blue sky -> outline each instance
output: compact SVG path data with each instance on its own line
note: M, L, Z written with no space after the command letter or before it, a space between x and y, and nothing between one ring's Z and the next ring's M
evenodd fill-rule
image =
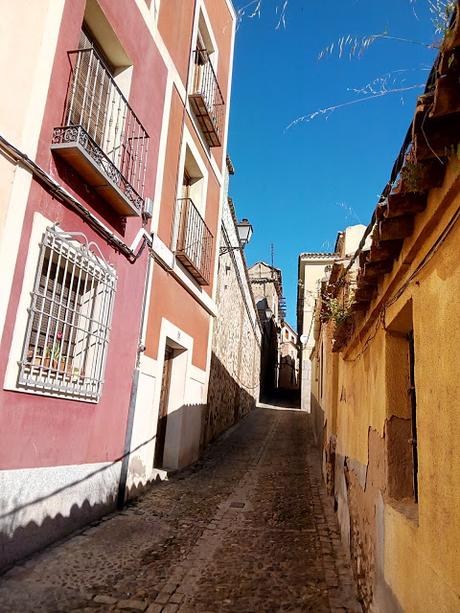
M350 34L361 37L386 31L391 35L431 43L436 39L425 0L328 0L288 0L285 28L276 28L278 17L275 10L283 0L262 0L260 17L249 18L250 6L238 29L236 41L228 150L237 171L230 184L230 193L234 200L239 218L248 217L254 226L254 236L246 251L248 264L261 260L270 261L270 244L274 243L276 266L282 269L284 290L288 308L288 321L296 327L297 256L301 251L329 251L333 249L337 231L358 222L367 225L378 198L387 180L413 114L416 96L422 93L421 89L386 96L336 110L327 119L320 117L285 130L293 120L323 108L357 99L359 95L347 90L363 88L370 81L392 72L388 87L406 87L425 82L437 50L420 45L388 40L377 40L360 59L337 58L337 54L318 60L318 53L341 36ZM233 0L237 10L250 0Z

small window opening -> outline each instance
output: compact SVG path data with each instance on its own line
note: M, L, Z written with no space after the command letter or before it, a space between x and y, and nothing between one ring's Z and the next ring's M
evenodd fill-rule
M387 483L388 493L391 499L398 501L413 501L417 504L419 497L418 449L416 392L415 354L414 331L412 317L412 303L410 300L387 327L385 359L386 363L387 413L385 432Z

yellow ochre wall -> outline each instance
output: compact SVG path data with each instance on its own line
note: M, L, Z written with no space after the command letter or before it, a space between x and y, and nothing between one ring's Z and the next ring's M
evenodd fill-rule
M366 545L360 555L368 556L375 571L368 609L375 611L389 611L449 613L460 610L460 456L458 445L460 430L458 348L460 344L460 274L459 265L460 221L457 221L432 257L393 304L387 304L427 254L460 207L460 164L456 159L449 162L443 186L430 192L426 210L416 216L414 233L404 242L403 249L390 274L385 276L369 309L348 345L338 359L338 376L335 384L330 342L327 338L331 324L323 325L320 333L327 348L325 379L323 398L319 399L319 383L312 377L314 400L324 413L325 426L324 445L335 435L337 458L346 458L347 470L361 480L363 500L372 496L370 513L361 506L351 505L349 489L348 500L353 513L362 514L372 536L372 543ZM390 351L388 326L411 299L415 346L415 376L417 407L418 473L418 504L398 504L388 498L387 475L383 442L387 420L398 413L405 387L395 384L402 366ZM317 357L320 345L318 340L313 355L314 371L318 371ZM336 490L340 468L336 462ZM380 475L369 484L369 474Z

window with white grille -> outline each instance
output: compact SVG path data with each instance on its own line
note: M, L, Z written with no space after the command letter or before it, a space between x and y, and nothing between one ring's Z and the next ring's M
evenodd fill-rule
M48 228L43 236L37 272L33 291L19 373L18 385L27 389L90 400L98 400L102 391L104 369L111 322L116 282L116 272L102 257L95 254L90 247L99 248L93 243L89 243L81 233L64 233L54 228Z

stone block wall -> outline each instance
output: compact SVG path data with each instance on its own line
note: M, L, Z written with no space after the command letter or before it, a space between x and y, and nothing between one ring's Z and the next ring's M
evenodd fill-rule
M223 212L221 251L225 251L219 257L216 301L218 308L218 315L214 322L210 374L208 390L208 402L203 431L202 442L204 446L254 408L259 397L260 377L261 331L256 308L248 278L244 256L240 250L231 248L238 245L233 206L226 202Z

